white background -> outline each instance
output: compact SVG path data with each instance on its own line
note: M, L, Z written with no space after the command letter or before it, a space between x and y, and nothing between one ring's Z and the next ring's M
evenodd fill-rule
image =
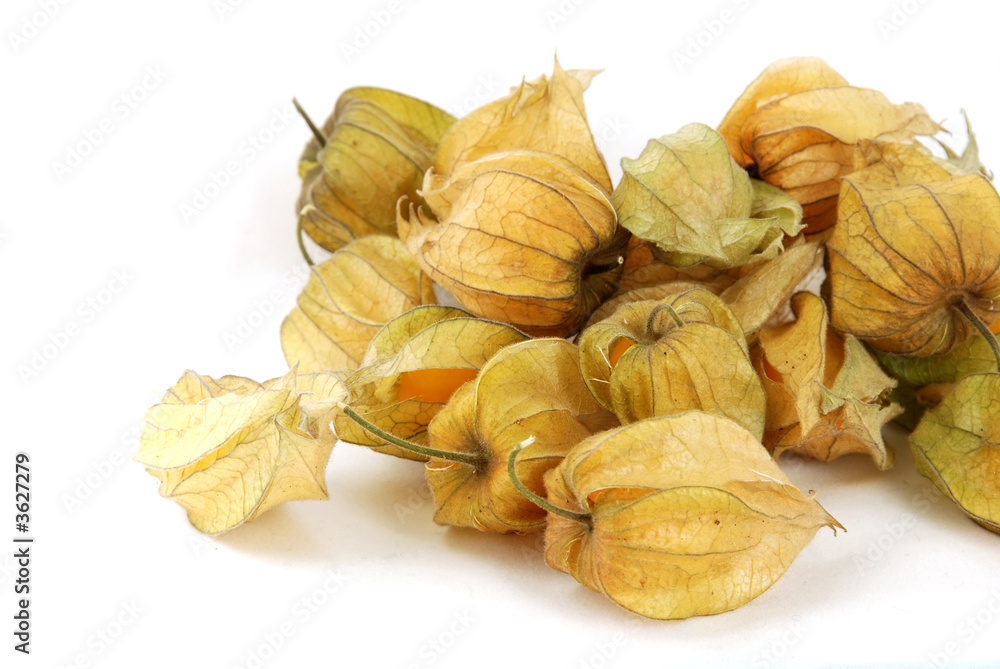
M735 612L677 623L641 620L544 565L534 537L492 536L434 526L419 466L339 444L327 470L330 501L290 503L219 539L204 539L188 525L181 508L156 496L156 481L129 460L144 412L188 368L207 375L239 374L263 381L286 371L277 332L302 283L303 268L294 239L297 156L309 133L299 120L283 121L293 94L321 121L344 88L365 84L399 89L454 111L500 96L522 77L551 72L554 51L566 68L605 68L586 95L588 114L617 182L621 156L636 156L647 141L695 120L716 125L741 90L773 59L795 55L820 55L856 85L882 89L893 101L920 101L964 141L959 109L969 110L988 165L1000 158L999 5L985 2L715 0L711 2L468 2L401 0L386 27L348 59L343 50L389 1L327 2L246 0L222 13L214 0L153 3L106 0L67 3L46 20L37 0L5 0L0 16L0 309L3 335L0 521L0 634L4 667L246 667L254 652L266 659L248 666L496 667L881 666L1000 666L1000 539L970 522L915 472L904 440L894 436L898 464L882 474L861 457L828 466L786 461L791 476L849 529L845 535L822 530L772 590ZM32 655L13 652L13 455L22 450L32 458ZM180 213L230 160L241 170L194 217ZM68 173L55 166L103 122L111 131ZM701 34L702 47L683 68L674 60ZM226 338L249 320L258 324L241 343ZM247 138L260 136L261 149L251 153ZM301 598L322 602L309 612ZM725 9L729 24L713 24Z

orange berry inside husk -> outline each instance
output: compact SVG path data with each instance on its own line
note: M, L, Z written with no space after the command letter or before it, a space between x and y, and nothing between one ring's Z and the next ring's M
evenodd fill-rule
M402 401L414 399L426 402L446 403L457 389L468 381L475 379L479 370L463 368L444 368L442 369L426 369L403 372L400 376L398 392L398 399Z
M765 375L771 380L777 383L783 383L783 375L775 368L771 365L765 355L762 359L762 365Z
M611 350L609 356L609 362L611 367L614 368L623 354L636 343L635 341L624 337L617 340Z

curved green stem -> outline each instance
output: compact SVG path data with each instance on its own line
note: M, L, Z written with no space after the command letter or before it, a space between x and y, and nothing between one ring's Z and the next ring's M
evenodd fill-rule
M990 346L997 363L998 372L1000 370L1000 344L997 339L988 326L969 306L964 300L955 303L955 308L964 315L986 340Z
M684 327L686 324L670 304L663 302L653 307L648 316L646 324L646 333L651 339L653 336L653 330L656 319L661 312L666 311L670 314L677 327Z
M368 432L392 444L409 451L429 457L465 464L477 469L484 464L482 457L473 454L444 451L424 446L402 439L383 430L362 417L349 406L343 405L343 409L346 415L363 427Z
M529 437L516 446L509 455L507 464L508 474L515 488L527 499L544 510L572 521L582 523L588 526L592 526L592 518L590 514L575 512L554 505L527 488L516 474L515 466L517 456L523 448L533 443L534 437Z
M294 107L304 120L319 144L320 148L326 147L326 138L301 106L295 97L293 97L292 102Z
M296 233L299 248L302 255L305 260L310 267L314 266L314 262L307 251L304 241L304 233L302 217L301 214L298 218L297 229Z

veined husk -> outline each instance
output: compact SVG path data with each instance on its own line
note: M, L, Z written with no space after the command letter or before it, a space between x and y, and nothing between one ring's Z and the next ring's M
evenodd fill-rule
M717 128L725 139L734 158L743 167L753 166L761 179L784 190L802 205L807 234L817 233L832 226L837 221L836 208L841 178L853 171L854 144L865 138L907 142L920 135L933 135L943 129L927 115L922 105L914 103L894 104L878 91L850 86L844 78L819 58L792 58L773 62L744 90Z
M938 406L955 382L968 375L998 371L997 362L990 345L978 331L945 354L919 357L889 353L872 349L883 368L891 375L900 381L899 394L909 403L904 405L907 416L896 421L913 430L925 409ZM1000 317L988 327L995 334L1000 333Z
M980 159L977 139L972 129L970 120L964 109L962 111L966 126L967 138L967 146L960 155L944 142L938 140L938 144L942 147L946 154L947 162L954 166L961 173L981 173L992 181L993 173L983 165Z
M820 527L842 527L815 501L794 487L753 434L728 419L695 410L678 415L649 419L591 437L572 450L560 464L544 476L550 504L589 516L589 524L550 513L546 529L546 562L637 614L658 619L673 619L726 612L747 603L774 584Z
M173 500L186 509L190 523L203 533L218 534L231 530L283 502L302 499L327 499L324 471L336 438L328 427L335 406L347 395L343 384L333 373L299 374L293 369L286 376L260 384L244 377L226 376L216 379L186 372L146 414L138 453L133 457L160 481L160 495Z
M583 98L583 93L599 70L563 70L556 57L552 77L543 75L531 81L524 81L508 95L479 107L457 121L441 140L434 158L433 171L440 178L447 179L465 165L497 152L522 151L555 154L572 163L590 181L608 196L613 188L610 178L587 121Z
M719 269L736 267L775 257L782 249L785 235L796 235L801 229L802 208L790 197L775 187L751 178L733 159L722 136L703 124L688 124L673 134L650 140L638 158L621 160L624 174L614 193L613 200L621 224L636 236L649 241L654 254L665 263L678 267L687 267L700 263Z
M883 352L875 349L870 349L885 370L900 383L889 398L903 407L904 413L894 420L912 432L924 412L939 405L956 382L967 375L997 371L997 361L989 344L979 332L956 345L948 353L921 357ZM994 334L1000 332L1000 318L989 327Z
M481 456L481 463L476 466L434 458L427 462L426 475L435 499L435 523L471 527L484 531L524 533L542 528L546 514L517 491L507 473L508 454L529 436L535 440L520 453L516 468L518 476L535 494L544 495L543 476L573 447L599 429L619 424L599 406L585 385L578 366L576 346L563 339L533 339L505 347L484 364L476 380L461 387L430 423L428 430L430 445L435 449Z
M451 115L428 103L400 93L378 88L362 87L349 89L342 93L332 114L321 127L327 144L322 149L315 137L308 142L300 158L299 173L303 181L297 207L303 229L318 245L334 252L359 236L378 233L394 235L396 226L395 205L400 196L415 197L425 172L431 165L439 141L455 120Z
M718 297L703 289L692 289L657 301L651 300L621 304L610 317L587 328L580 337L580 366L587 384L600 404L611 411L625 424L651 417L698 409L732 418L759 438L763 435L766 400L760 381L749 360L747 344L737 319ZM685 324L678 325L665 308L668 304ZM622 353L628 342L635 342Z
M754 267L737 281L720 293L720 297L737 318L749 344L756 341L759 330L772 319L782 317L787 309L791 296L801 284L814 274L822 271L824 248L819 242L799 243L773 258Z
M411 388L411 397L401 397L401 390L412 385L415 374L428 370L445 370L445 374L456 372L459 377L472 379L486 362L501 349L511 344L526 340L528 336L509 325L475 318L460 309L437 306L416 307L386 324L372 340L360 367L344 379L349 395L347 404L373 424L395 436L423 445L427 443L426 427L447 401L446 397L436 397L428 401ZM369 433L339 410L334 419L337 436L344 441L371 447L375 450L407 459L426 460L425 457L385 442Z
M985 373L966 376L959 380L939 404L925 413L909 438L917 469L976 522L993 532L1000 533L1000 417L1000 373Z
M399 233L426 273L475 315L512 324L535 336L568 336L578 330L592 310L615 289L629 234L620 228L610 199L611 182L584 112L583 93L596 71L562 70L557 60L552 76L524 82L505 97L478 108L454 124L439 144L432 170L427 173L420 195L426 199L426 208L401 201L397 221Z
M843 179L836 227L828 242L832 326L857 337L875 348L887 352L922 356L945 354L975 331L955 305L962 301L980 318L990 324L1000 315L1000 197L988 179L979 173L955 175L950 168L919 151L900 152L897 148L870 146L878 154L873 163Z
M785 451L796 452L826 463L851 452L869 455L880 470L892 466L893 452L885 444L881 433L883 426L902 413L902 408L887 398L897 383L882 371L878 363L859 341L849 335L843 338L830 328L823 300L814 294L799 292L791 300L794 321L779 326L762 329L751 356L767 395L767 421L763 442L777 459Z
M369 235L356 240L334 253L331 258L311 268L309 279L296 301L296 305L283 321L281 328L281 343L286 360L290 366L298 365L301 372L356 369L363 357L370 341L386 322L417 306L436 303L431 280L424 275L400 239L383 235Z
M915 386L921 386L933 384L952 383L969 374L982 373L997 371L997 362L987 341L978 333L958 344L946 354L921 357L895 354L873 350L880 363L892 376Z
M578 330L592 311L612 293L620 275L628 234L618 226L615 212L605 193L565 158L552 154L523 151L493 153L456 169L446 180L428 172L422 193L436 219L423 209L401 199L398 224L401 238L433 281L450 292L465 309L480 317L509 323L533 335L567 336Z
M670 296L697 289L706 290L715 294L712 287L707 287L701 282L690 280L678 280L639 287L616 295L603 302L592 314L584 326L584 330L612 316L621 305L644 301L661 301Z
M936 157L925 147L916 143L908 144L870 140L860 140L855 147L851 180L861 182L870 187L891 187L912 184L924 184L942 180L968 173L960 169L955 163Z
M674 267L665 263L654 255L651 243L633 235L628 243L621 280L610 299L616 298L635 289L675 282L696 282L717 295L733 284L739 276L739 268L720 270L702 263L682 268Z

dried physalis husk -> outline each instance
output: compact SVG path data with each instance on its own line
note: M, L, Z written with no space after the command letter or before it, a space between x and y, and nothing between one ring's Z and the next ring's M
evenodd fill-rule
M849 335L843 338L830 329L824 302L814 294L801 292L791 298L795 321L776 327L762 329L751 355L767 395L767 425L763 441L776 458L786 451L796 452L826 463L851 452L869 455L880 470L892 466L893 452L884 444L881 428L903 411L887 398L897 383L883 372L878 363L859 341Z
M613 200L621 225L638 237L651 242L653 253L667 264L684 267L702 263L715 268L731 268L774 257L782 250L785 235L796 235L801 229L801 208L798 203L775 187L751 178L731 157L725 141L717 132L701 124L689 124L674 134L651 140L637 159L622 159L624 174L614 193Z
M929 161L897 170L889 160L881 160L843 179L836 227L828 243L832 325L840 331L851 334L882 351L922 356L946 353L971 334L970 316L992 323L1000 313L1000 197L987 178L979 174L954 175L928 182L910 181L913 177L940 169Z
M298 297L296 305L284 320L281 327L281 343L286 360L291 367L298 363L300 371L346 370L357 368L372 338L386 322L416 306L436 303L431 281L426 277L400 239L383 235L370 235L356 240L334 253L331 258L312 268L309 280Z
M327 499L324 471L336 438L328 428L334 409L347 395L342 382L331 373L297 375L294 369L284 377L261 384L242 377L227 376L217 379L186 372L157 405L152 406L145 417L139 452L133 457L160 481L159 493L184 507L193 526L209 535L226 532L287 500Z
M913 184L925 184L964 174L957 166L930 153L928 149L919 144L907 144L869 140L862 140L857 143L854 153L854 171L850 178L869 187L890 187Z
M648 418L697 409L728 417L741 424L759 439L763 435L766 401L761 383L749 360L746 341L735 317L718 297L703 289L694 289L656 301L652 300L622 304L610 317L587 328L579 340L581 370L590 389L601 405L610 410L625 424Z
M622 270L623 254L629 237L618 225L614 209L606 195L570 162L551 153L513 152L494 153L458 168L444 184L429 175L428 182L436 185L421 192L438 219L401 199L398 225L401 238L433 281L450 292L465 309L478 316L511 324L533 335L567 336L578 330L591 312L613 291Z
M948 353L921 357L889 353L872 349L884 369L900 383L890 396L891 400L901 405L905 412L894 420L909 430L914 430L925 410L937 407L957 381L968 375L998 371L998 364L989 341L978 333L955 345ZM989 328L992 333L1000 333L1000 317Z
M967 375L997 371L998 365L990 344L979 332L955 346L946 354L919 357L889 353L871 349L884 369L900 382L889 398L903 407L905 412L894 420L908 430L913 430L926 410L936 407L957 381ZM1000 332L1000 317L988 328L995 334Z
M428 424L459 387L476 377L481 367L503 347L528 339L527 335L508 325L474 318L464 311L448 307L425 306L415 308L388 323L373 339L361 366L344 380L350 394L348 404L366 419L396 437L426 444ZM368 446L385 453L411 459L427 459L371 435L342 412L338 412L334 420L337 435L343 441Z
M601 304L591 315L584 327L585 329L610 317L621 305L643 301L660 301L668 297L697 289L713 291L700 282L688 280L679 280L639 287L619 294L610 298Z
M621 279L610 300L634 289L674 282L698 282L706 289L718 294L733 284L738 277L737 270L720 270L704 264L698 264L683 268L674 267L663 262L656 257L649 242L632 235L628 244Z
M970 374L997 371L997 363L989 344L980 334L976 334L959 343L947 354L920 357L894 354L878 351L874 351L882 366L894 377L916 386L953 383ZM995 333L1000 333L1000 317L989 328Z
M317 244L331 251L339 249L358 236L376 233L396 234L396 202L403 194L413 199L422 182L424 171L431 166L438 142L455 119L433 105L397 92L376 88L351 88L341 95L333 112L321 129L326 144L321 147L318 138L311 139L300 158L299 173L303 180L298 206L301 227Z
M719 126L718 131L725 139L734 158L744 168L754 165L755 159L750 146L745 146L743 129L756 112L770 102L814 90L847 86L848 82L822 59L814 57L797 57L778 60L770 64L744 91L734 103Z
M768 66L737 100L718 127L733 156L741 166L754 169L763 180L784 190L802 205L807 234L817 233L832 226L837 221L836 208L840 178L852 172L854 145L862 139L879 139L906 142L920 135L932 135L943 129L927 115L922 105L913 103L893 104L879 91L853 87L822 60L815 58L795 58L778 61Z
M970 120L964 109L962 111L966 126L967 136L967 144L965 150L960 154L956 153L950 146L938 140L938 142L945 152L949 163L953 165L962 173L981 173L992 181L993 177L992 172L982 164L980 159L977 139L972 129Z
M441 140L433 164L433 173L444 180L463 166L495 152L518 150L556 154L571 162L589 180L609 195L612 189L610 178L587 121L582 95L598 70L563 70L556 58L552 78L542 76L532 81L524 81L507 96L477 108L456 122Z
M726 303L739 322L749 344L756 341L758 331L772 318L781 317L787 308L791 296L802 283L821 270L824 254L822 245L817 242L810 242L794 246L770 260L756 266L720 294L720 298Z
M556 61L553 76L524 83L506 97L476 109L455 124L441 141L432 170L426 174L421 194L428 206L419 208L401 201L397 223L400 236L428 274L476 316L510 323L534 335L569 335L578 330L593 309L612 292L620 276L628 232L620 229L610 200L611 182L584 113L583 92L596 72L563 70Z
M939 490L959 505L962 510L978 523L991 531L1000 533L1000 418L1000 373L971 374L958 381L937 407L926 412L909 438L917 470L934 483Z
M675 619L719 613L737 608L761 594L780 577L821 527L842 528L815 500L803 494L787 478L755 437L731 420L693 410L679 415L650 419L593 436L576 447L545 478L549 504L557 509L548 515L545 554L547 563L633 612L655 619Z
M535 494L544 494L543 474L558 463L571 448L594 433L595 422L602 427L617 426L617 422L598 405L585 384L577 364L577 347L563 339L534 339L503 348L483 366L476 380L461 387L428 425L429 445L438 450L472 456L472 463L432 457L425 468L435 503L434 521L440 524L470 527L489 532L526 532L542 528L546 514L516 490L506 470L509 452L531 436L533 442L525 448L516 468L519 477Z

